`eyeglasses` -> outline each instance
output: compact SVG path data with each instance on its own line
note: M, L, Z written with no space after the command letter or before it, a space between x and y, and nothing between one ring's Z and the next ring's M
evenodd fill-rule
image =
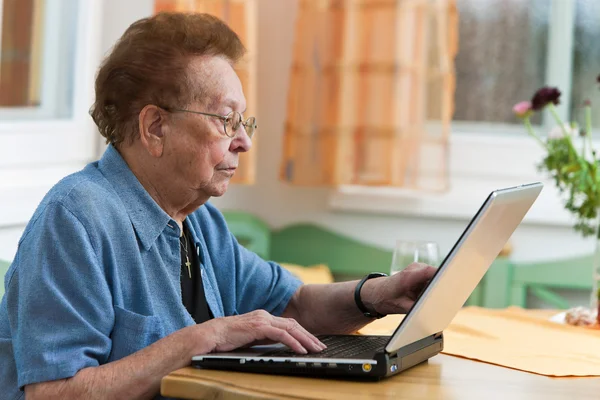
M166 108L164 109L170 112L185 112L208 116L221 119L223 122L225 134L230 138L234 138L238 129L243 125L249 138L252 138L257 128L255 117L249 117L244 121L241 114L236 111L232 111L224 116L216 114L195 111L182 109L172 109Z

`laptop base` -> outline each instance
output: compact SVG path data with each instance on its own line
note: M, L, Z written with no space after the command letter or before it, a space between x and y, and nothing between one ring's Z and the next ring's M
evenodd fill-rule
M199 368L268 374L340 378L345 378L371 380L377 380L394 375L426 361L441 352L443 348L443 335L440 333L423 339L399 349L395 354L387 354L383 352L377 352L369 359L340 359L314 358L309 360L298 356L299 360L295 360L294 357L283 358L275 357L261 357L260 354L248 356L232 356L235 352L230 353L226 356L219 356L215 354L193 357L192 366Z

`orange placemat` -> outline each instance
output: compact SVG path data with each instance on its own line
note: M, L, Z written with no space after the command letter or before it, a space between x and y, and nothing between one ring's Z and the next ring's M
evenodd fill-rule
M600 330L564 325L553 322L528 314L527 310L515 307L500 310L475 307L465 307L456 315L451 324L444 332L444 353L548 376L600 376ZM370 334L391 334L402 316L396 315L378 320L362 329L359 333Z

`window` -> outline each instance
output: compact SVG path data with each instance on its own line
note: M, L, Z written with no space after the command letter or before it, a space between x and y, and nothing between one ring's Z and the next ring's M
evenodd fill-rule
M600 2L593 0L457 0L460 18L459 52L456 59L457 80L455 121L459 129L489 132L499 132L499 128L509 133L516 130L507 128L506 124L517 125L517 132L522 132L519 121L512 114L512 106L520 101L530 99L534 92L543 85L557 86L562 92L559 114L565 119L582 121L581 106L586 98L599 105L595 109L594 127L600 127L600 92L594 83L600 71L600 51L595 44L600 36L600 28L595 17L600 14ZM548 114L542 118L536 117L533 123L553 126L555 121ZM475 123L471 128L467 123Z
M548 28L549 30L550 0L456 0L459 14L459 51L455 61L456 81L454 121L460 122L497 123L515 123L511 106L524 99L529 99L536 89L544 84L546 71Z
M600 75L600 48L597 43L600 38L600 25L597 17L600 13L600 3L596 0L578 0L575 4L575 11L572 52L573 56L572 76L570 97L571 97L570 113L573 118L583 121L580 105L588 98L594 106L592 110L592 121L594 130L600 128L600 94L599 85L595 84L597 76Z
M0 117L3 121L12 120L55 118L71 117L72 113L73 90L74 82L71 78L75 69L74 57L79 9L77 0L67 0L48 2L29 0L5 0L3 4L0 37Z
M456 0L459 16L459 49L455 63L456 73L455 111L453 121L450 151L450 191L443 193L414 193L392 188L341 187L332 195L331 204L334 209L455 218L470 218L491 189L540 180L548 183L526 219L537 223L565 225L571 224L570 215L563 209L561 197L550 180L539 174L536 167L543 157L542 150L527 134L521 123L512 113L512 106L521 100L529 100L537 89L544 85L557 86L562 92L558 113L565 120L576 120L582 123L581 103L588 98L594 105L592 119L596 137L600 137L600 89L595 79L600 73L600 49L596 44L600 36L600 26L597 21L600 10L600 3L596 0ZM556 124L550 114L543 114L533 121L542 135Z
M78 169L97 156L98 136L88 111L93 101L94 76L99 63L100 47L101 0L0 0L0 226L19 226L28 220L42 197L53 184L65 175Z

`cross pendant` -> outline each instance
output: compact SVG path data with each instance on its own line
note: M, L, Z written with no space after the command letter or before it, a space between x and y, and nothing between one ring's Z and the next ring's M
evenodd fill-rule
M192 278L191 271L191 264L188 257L187 256L186 254L186 262L185 264L188 270L189 277L190 279Z

